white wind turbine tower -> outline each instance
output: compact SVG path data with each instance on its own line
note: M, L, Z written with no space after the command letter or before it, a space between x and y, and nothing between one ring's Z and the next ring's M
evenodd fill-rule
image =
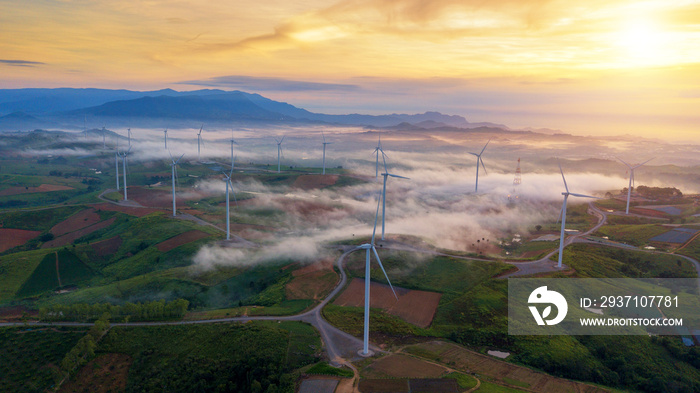
M168 131L166 128L164 131L164 140L165 150L168 150L167 143L167 139Z
M562 208L561 213L561 225L560 240L558 261L557 268L561 268L562 264L563 250L565 238L564 239L565 233L566 214L568 197L571 196L587 198L599 199L599 198L591 196L569 192L568 186L565 179L560 163L559 166L560 170L565 187L566 192L562 192L564 199Z
M378 139L378 144L373 153L376 153L376 159L375 174L375 178L378 178L378 174L379 174L378 170L379 166L379 156L381 152L382 156L382 157L386 157L381 145L381 134Z
M490 138L486 145L483 148L479 154L471 152L470 154L471 154L477 157L476 174L475 194L478 190L479 168L480 163L483 168L485 173L487 173L486 170L485 166L481 157L487 146L490 142Z
M232 161L231 170L228 175L222 171L224 175L226 184L226 239L230 241L230 206L229 189L230 185L231 193L233 194L234 200L237 203L231 180L232 173L234 169L235 163L235 157L232 157Z
M642 166L653 159L653 158L650 159L640 164L632 165L629 164L618 157L617 159L627 166L629 170L630 174L629 180L628 191L626 206L626 214L629 214L629 209L631 194L631 190L633 186L634 180L634 170Z
M322 174L326 175L325 174L325 163L326 149L326 145L331 144L333 143L331 142L326 142L325 140L325 136L322 130L323 142L323 167Z
M201 162L201 154L200 156L201 149L201 145L203 145L203 139L201 135L202 133L203 127L203 123L202 126L201 125L198 135L197 133L198 149L198 161Z
M363 348L360 354L363 356L369 356L369 326L370 304L370 280L371 276L370 269L370 251L373 253L393 293L396 299L399 300L390 281L377 252L374 243L379 211L379 201L378 201L372 237L370 243L361 245L357 248L366 250L365 279L365 287L364 334Z
M116 186L116 190L119 191L120 189L119 173L119 169L118 160L120 156L117 148L115 151L115 160Z
M173 158L172 154L168 151L170 155L172 163L171 162L172 182L172 200L173 212L173 216L176 216L176 206L175 187L177 172L176 167L178 163L182 158L184 156L184 152L181 156L181 157L176 160Z
M384 161L384 167L385 171L382 173L383 179L382 202L382 235L381 239L385 241L385 227L386 205L386 190L387 180L389 176L397 178L405 179L409 179L409 178L389 173L388 172L386 164L386 160L383 156ZM384 155L383 150L382 153Z
M129 127L127 131L128 144L129 150L131 147L131 136L132 134L130 129Z
M284 134L280 141L276 139L278 138L274 138L277 143L278 161L278 173L280 173L280 159L282 152L282 150L281 145L285 137Z
M124 197L124 201L128 200L127 195L127 157L131 149L131 147L129 147L129 149L123 153L122 159L123 169L123 181Z

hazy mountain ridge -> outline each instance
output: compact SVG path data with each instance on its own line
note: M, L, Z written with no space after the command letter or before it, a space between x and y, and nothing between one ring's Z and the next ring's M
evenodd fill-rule
M24 118L26 124L21 124L15 117L10 125L0 117L0 127L15 129L22 126L31 128L33 122L38 122L47 117L56 122L64 121L74 123L85 116L104 117L124 117L150 119L188 119L208 121L227 121L304 122L377 127L390 127L405 123L424 129L443 127L472 128L486 126L508 129L504 125L489 123L469 123L464 117L428 111L422 114L395 114L380 115L354 114L336 115L317 113L283 102L275 101L260 95L240 91L204 90L181 92L170 89L143 92L122 90L60 88L56 89L0 89L0 116L22 111L36 119Z

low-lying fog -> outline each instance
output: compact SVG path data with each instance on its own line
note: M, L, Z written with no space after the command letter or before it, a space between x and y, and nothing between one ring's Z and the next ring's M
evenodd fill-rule
M616 157L634 164L654 158L651 162L635 171L636 184L679 188L685 193L699 193L696 147L665 144L648 140L636 141L631 138L598 138L526 133L422 130L372 130L356 127L312 127L210 130L205 125L202 133L201 160L230 165L231 137L235 140L236 167L244 168L251 164L277 165L277 143L283 136L281 165L283 171L295 167L322 167L323 131L326 143L326 168L341 167L369 182L364 184L328 190L294 190L265 186L253 180L234 182L234 190L256 192L254 201L236 209L267 206L286 212L272 243L261 251L223 248L213 245L204 247L194 258L196 264L203 268L219 264L247 264L284 257L305 261L318 260L324 242L371 234L379 195L382 187L382 175L375 179L376 161L375 149L380 135L389 172L409 179L388 178L386 231L391 234L405 234L423 237L436 246L469 251L476 239L488 238L494 241L508 233L526 233L536 225L555 220L560 211L564 186L557 164L559 157L571 192L602 196L606 191L621 190L628 182L627 168ZM132 149L129 157L132 162L170 158L164 147L164 130L132 128ZM168 129L168 147L173 156L185 155L184 161L197 162L197 127L189 129ZM212 178L200 180L196 188L224 194L224 183L213 173ZM479 192L475 195L476 158L468 152L479 153L490 138L490 142L482 156L487 171L479 170ZM513 181L518 158L521 158L522 184L517 187L518 203L509 204L509 195L514 193ZM83 149L43 152L34 153L55 154L91 154ZM299 214L294 201L305 201L306 214ZM126 130L121 130L120 150L124 150ZM114 147L117 139L109 135L107 145ZM381 155L379 173L384 172ZM570 203L582 203L572 196ZM92 138L101 144L103 138Z

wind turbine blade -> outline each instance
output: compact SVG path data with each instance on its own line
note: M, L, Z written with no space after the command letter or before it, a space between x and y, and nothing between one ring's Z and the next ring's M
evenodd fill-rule
M483 158L482 160L480 155L479 157L479 160L481 164L485 174L487 174L487 171L483 162Z
M389 176L397 178L406 179L410 179L410 178L397 175L388 173L388 177Z
M172 161L174 162L174 159L169 149L168 148L168 152Z
M632 169L632 166L620 158L619 157L615 157L629 168Z
M202 124L199 131L198 135L201 135L203 128L203 124Z
M325 144L325 135L322 130L323 143L324 142Z
M601 199L598 197L590 196L582 194L572 193L568 194L576 197L580 197L596 199Z
M376 233L376 229L378 220L378 216L380 204L382 199L382 195L380 193L380 197L378 199L377 207L375 216L375 220L373 230L371 241L371 243L373 246Z
M177 161L175 161L175 165L176 164L183 158L185 154L183 153Z
M284 140L286 136L287 135L283 135L282 140L281 138L280 142L281 144Z
M642 166L648 162L654 159L655 158L652 158L640 164L635 165L632 169L635 169Z
M479 157L479 154L471 152L468 153L471 154L477 157Z
M478 155L481 156L490 142L491 139L489 139L486 144L483 148L480 154Z
M563 180L565 187L567 193L569 193L568 185L567 185L563 172L563 170L560 163L559 162L559 166L560 170Z
M372 250L383 273L395 297L397 301L398 299L397 295L391 283L385 270L378 254L374 245L371 246Z

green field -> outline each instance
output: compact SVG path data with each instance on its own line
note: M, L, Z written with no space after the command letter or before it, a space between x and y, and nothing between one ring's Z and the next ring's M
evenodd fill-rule
M596 245L576 244L564 249L563 263L575 269L577 277L642 277L651 278L655 277L670 278L690 278L697 277L697 272L692 264L683 258L673 255L657 253L652 254L640 251L635 251Z
M66 249L63 249L53 253L46 254L40 263L29 277L17 292L15 296L22 297L26 297L57 289L61 287L76 285L88 280L94 275L93 271L87 266L74 254ZM59 273L61 281L59 285Z
M85 334L85 328L23 328L0 328L0 377L3 392L12 393L45 392L57 383L62 378L58 368L64 356Z
M134 360L128 376L126 392L156 391L189 392L221 386L227 390L244 392L259 391L293 392L296 378L295 370L308 364L317 363L320 349L320 341L313 327L297 322L280 323L225 324L126 328L118 327L112 328L106 337L99 343L97 353L124 353L130 355Z
M669 228L654 224L642 224L640 225L606 225L600 228L594 235L600 237L607 236L611 240L621 242L639 247L648 244L649 240L653 237L669 231Z

